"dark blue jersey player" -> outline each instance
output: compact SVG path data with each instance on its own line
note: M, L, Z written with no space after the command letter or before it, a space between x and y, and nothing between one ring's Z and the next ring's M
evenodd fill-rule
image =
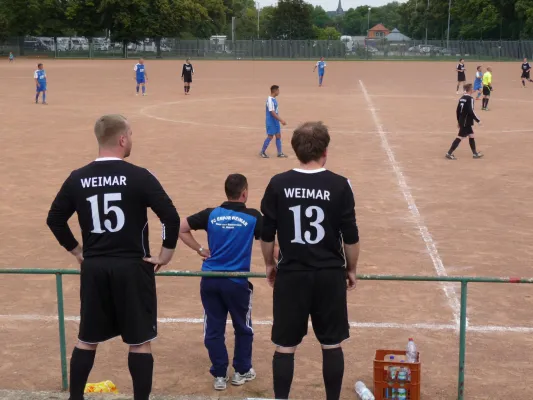
M36 92L35 103L37 104L39 100L39 96L41 92L43 93L42 100L42 104L46 104L47 77L42 63L38 63L38 68L34 74L34 78L36 85Z
M142 86L142 95L145 96L146 94L146 87L145 85L148 79L145 66L144 63L144 59L140 58L138 63L134 66L135 77L137 85L136 88L136 95L140 94L139 93L139 87Z

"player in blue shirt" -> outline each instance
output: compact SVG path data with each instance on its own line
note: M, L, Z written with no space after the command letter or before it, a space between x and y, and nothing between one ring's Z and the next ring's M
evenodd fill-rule
M250 272L253 241L261 238L262 216L258 210L247 208L245 204L248 198L248 185L246 177L240 174L230 174L225 181L226 202L216 208L209 208L187 218L180 227L180 238L189 247L195 251L203 258L202 271L227 272ZM200 284L201 299L205 314L204 321L204 343L208 351L212 365L210 371L214 378L214 390L225 390L229 360L225 339L226 324L228 313L230 314L235 332L235 348L233 362L235 373L231 381L232 385L241 386L257 377L252 365L252 355L253 333L251 316L252 306L253 285L245 278L203 277ZM191 230L203 230L207 231L208 249L203 248L191 234Z
M325 71L325 67L327 66L326 62L324 61L324 57L322 57L321 56L320 61L317 62L313 70L313 72L318 68L319 87L323 86L322 85L324 75Z
M273 85L271 88L271 93L266 102L266 130L267 136L260 153L261 158L269 158L266 151L273 137L276 136L276 145L279 159L288 157L282 152L281 131L281 125L286 125L285 121L279 117L278 104L276 97L279 95L279 86Z
M480 100L479 99L482 93L483 84L482 83L483 76L482 67L478 66L476 70L476 74L475 77L473 90L478 92L477 93L476 100Z
M46 101L47 79L45 70L42 63L38 63L38 68L34 74L34 78L36 85L36 92L35 103L37 104L39 100L39 96L41 92L43 93L42 100L42 104L47 104Z
M146 94L146 87L145 85L148 79L148 77L144 63L144 59L140 58L138 63L134 66L135 78L137 84L136 89L136 95L140 94L139 93L139 87L142 86L142 95L145 96Z
M9 63L12 63L14 60L14 55L11 51L9 54Z

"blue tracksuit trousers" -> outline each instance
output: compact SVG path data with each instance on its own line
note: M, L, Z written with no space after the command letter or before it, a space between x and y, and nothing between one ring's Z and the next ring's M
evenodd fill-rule
M208 351L212 365L210 372L215 377L226 377L229 363L228 354L225 343L225 332L228 312L231 317L235 333L235 348L233 362L233 366L236 372L243 374L249 371L252 367L252 354L253 332L251 319L253 286L250 282L245 281L238 283L228 278L202 278L200 289L202 302L204 309L204 343Z

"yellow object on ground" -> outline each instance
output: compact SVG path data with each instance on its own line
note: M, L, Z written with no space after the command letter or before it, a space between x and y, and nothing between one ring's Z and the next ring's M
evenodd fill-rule
M118 389L116 387L114 383L108 380L108 381L101 382L97 383L88 383L85 388L85 393L118 393Z

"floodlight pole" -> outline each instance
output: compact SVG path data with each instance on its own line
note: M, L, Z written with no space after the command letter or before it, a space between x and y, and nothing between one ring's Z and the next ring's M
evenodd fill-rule
M425 39L425 43L427 46L428 36L428 17L430 2L429 0L427 1L426 18L426 26Z
M370 23L370 19L371 7L368 7L368 25L367 34L367 38L369 37Z
M257 37L259 40L260 34L260 3L258 2L256 2L257 14Z
M448 20L447 31L447 49L449 48L449 44L450 30L451 10L451 0L449 0Z

